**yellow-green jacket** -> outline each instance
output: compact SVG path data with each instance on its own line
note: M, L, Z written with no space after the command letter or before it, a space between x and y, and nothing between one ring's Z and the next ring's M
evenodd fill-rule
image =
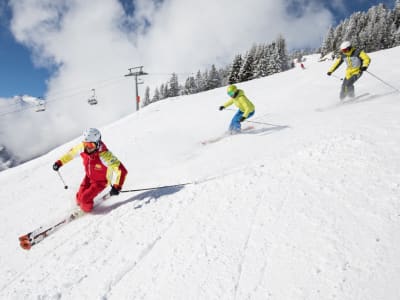
M367 67L369 66L371 60L369 56L362 50L358 50L353 47L351 50L346 53L341 53L334 63L328 71L332 73L345 61L347 65L346 74L345 76L347 80L348 79L355 75L360 73L361 71L360 69L362 66Z
M243 112L243 117L247 118L250 113L254 111L254 106L252 102L246 97L243 91L243 90L238 89L238 94L235 98L231 98L225 103L222 105L226 108L233 104L238 107L239 110Z

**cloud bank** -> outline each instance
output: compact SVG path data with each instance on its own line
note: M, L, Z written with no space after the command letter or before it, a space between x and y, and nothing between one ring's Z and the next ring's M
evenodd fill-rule
M37 153L61 143L81 133L85 127L103 125L135 111L133 77L124 77L130 67L142 66L150 75L143 77L145 84L140 86L142 95L145 85L154 86L169 79L171 72L191 73L204 69L212 64L225 65L231 61L234 55L246 51L253 43L270 42L280 34L284 36L290 48L319 46L329 26L333 21L331 13L316 1L228 0L178 0L160 1L152 0L123 1L133 7L133 11L126 11L119 0L96 0L90 1L68 0L10 0L9 4L12 11L11 29L17 41L31 49L34 65L57 70L47 82L48 89L45 97L48 101L47 110L40 115L29 110L0 117L0 139L7 141L9 148L24 158L32 154L32 149L25 149L20 145L34 144ZM95 107L88 105L87 100L93 87L100 103ZM16 136L9 133L13 130L24 134ZM11 120L14 124L11 131L9 127ZM290 7L297 7L294 12ZM134 135L135 128L130 134Z

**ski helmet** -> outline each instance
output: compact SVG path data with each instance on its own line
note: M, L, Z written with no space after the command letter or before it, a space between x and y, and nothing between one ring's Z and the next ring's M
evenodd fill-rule
M350 41L344 41L340 46L340 50L342 51L348 49L352 47L352 45Z
M227 89L227 92L228 94L233 93L233 94L236 93L237 89L238 88L234 85L229 85Z
M97 144L101 139L101 134L99 130L95 128L89 128L85 130L83 134L83 138L84 142L93 142Z

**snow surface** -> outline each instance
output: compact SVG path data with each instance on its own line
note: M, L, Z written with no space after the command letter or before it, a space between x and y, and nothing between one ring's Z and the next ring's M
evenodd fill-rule
M55 221L74 206L74 196L83 174L80 157L59 170L70 188L66 190L52 167L53 162L80 139L72 141L39 158L0 173L1 200L0 267L0 299L319 299L400 300L400 168L399 157L400 135L400 95L367 73L356 84L356 94L371 93L352 104L336 106L341 80L325 75L332 61L318 62L319 55L307 57L305 71L299 68L239 85L256 105L255 129L239 135L227 137L215 143L203 146L200 141L218 136L226 130L234 111L218 111L219 105L227 100L225 88L159 102L101 129L105 143L124 163L129 171L124 189L130 189L193 182L187 186L123 194L108 200L97 207L94 212L65 226L29 251L21 250L17 237L41 225ZM369 71L399 88L400 67L400 47L370 54L373 60ZM345 70L342 66L334 75L342 76Z

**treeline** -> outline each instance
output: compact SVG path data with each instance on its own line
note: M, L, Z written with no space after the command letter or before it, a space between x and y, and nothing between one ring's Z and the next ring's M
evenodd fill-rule
M393 10L388 9L385 5L381 4L372 7L366 12L357 12L353 14L348 18L341 22L338 26L330 28L324 40L320 50L322 56L333 51L336 52L340 46L341 42L345 40L349 40L355 45L363 49L367 52L371 52L394 47L400 45L400 32L399 28L400 24L400 0L396 0Z
M231 64L224 68L217 69L214 64L210 68L202 72L198 70L195 76L189 76L185 79L184 84L180 84L176 73L172 74L168 82L162 84L154 90L153 96L150 98L150 88L146 87L144 98L144 105L170 97L174 97L180 95L187 95L202 92L227 85L233 83L237 83L267 76L287 70L292 66L291 61L287 53L286 40L281 36L271 43L255 44L244 54L237 54L234 58Z

